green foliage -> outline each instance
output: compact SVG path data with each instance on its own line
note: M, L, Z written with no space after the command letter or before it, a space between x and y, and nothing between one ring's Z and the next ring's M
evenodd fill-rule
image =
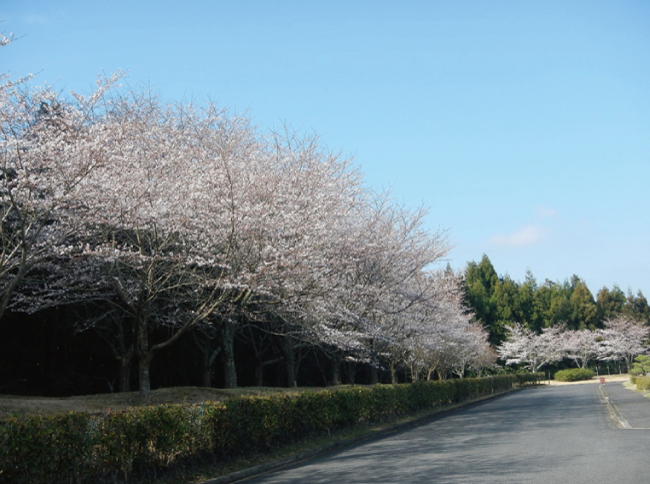
M636 384L638 390L643 391L650 391L650 377L636 377L634 382L632 383Z
M91 424L92 418L86 414L69 413L69 414L45 417L36 416L25 419L10 418L2 422L0 428L0 482L31 483L47 483L67 479L78 479L93 474L92 465L92 451L96 443Z
M572 369L562 370L555 373L554 379L558 381L570 382L575 381L590 380L596 376L596 374L594 371L587 369L581 369Z
M522 373L514 375L517 381L517 386L524 386L532 384L536 384L546 379L544 372L538 372L534 373Z
M465 282L465 300L467 305L471 308L475 315L476 319L481 321L490 331L490 342L495 345L501 342L505 337L505 330L499 322L498 316L493 297L494 291L499 282L497 274L488 257L484 254L480 263L472 262L468 263L464 278Z
M350 427L361 421L380 420L389 417L442 406L536 382L544 377L537 374L497 376L479 379L460 379L397 385L381 385L255 397L245 396L221 402L209 402L199 405L167 405L134 408L124 411L101 414L72 413L53 416L13 417L0 422L0 482L22 483L85 482L107 479L123 480L148 470L167 467L190 457L212 455L219 459L234 456L245 456L328 429Z
M130 473L154 467L166 466L180 458L210 450L209 435L200 420L200 408L177 405L164 405L155 407L134 408L124 412L110 412L99 416L82 413L73 413L51 416L32 416L24 418L10 418L0 423L0 482L24 483L77 482L84 482L90 478L110 474L121 474L126 478Z
M597 305L602 319L613 319L623 312L623 308L626 302L626 297L622 290L615 284L611 291L607 287L603 287L597 294Z
M598 320L598 310L592 294L584 282L576 277L576 282L573 288L570 299L571 311L571 317L567 324L571 329L578 330L595 327Z
M575 275L561 283L548 280L539 285L529 270L523 283L512 280L508 275L498 276L488 257L484 255L479 263L469 262L465 271L465 303L489 332L491 345L497 346L504 341L507 335L506 327L519 323L538 333L544 328L565 324L568 329L575 330L601 328L605 319L613 319L625 314L635 320L650 324L650 304L640 291L635 295L628 291L627 297L616 285L611 291L605 287L599 290L596 301L584 281Z
M629 290L626 300L626 304L623 309L623 313L628 315L634 319L640 321L650 324L650 306L647 300L640 290L634 296Z
M638 355L635 359L631 369L630 373L634 375L647 375L650 371L650 356L644 355Z

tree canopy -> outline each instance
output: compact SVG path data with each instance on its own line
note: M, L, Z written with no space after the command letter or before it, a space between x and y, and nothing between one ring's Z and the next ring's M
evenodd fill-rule
M389 369L394 382L397 368L408 368L412 378L442 376L492 364L485 330L469 322L472 316L463 304L460 275L434 267L449 251L445 233L425 230L426 209L405 209L389 196L367 188L352 161L323 147L316 136L301 136L293 131L261 132L246 118L213 105L165 104L152 94L125 91L118 86L120 74L98 80L96 90L88 96L63 97L49 89L6 85L1 92L2 114L0 185L2 237L0 326L5 312L35 314L58 308L72 308L76 332L97 332L120 363L120 388L128 388L131 363L136 361L139 389L143 396L151 390L151 362L190 332L209 365L221 354L226 386L237 386L235 345L245 332L250 342L276 345L287 368L287 384L294 384L301 348L307 347L331 358L331 382L338 383L343 360Z
M497 345L504 341L514 323L519 323L538 334L545 328L563 325L572 330L597 329L603 328L606 321L622 316L650 325L650 306L640 290L635 295L630 290L626 295L617 285L610 289L603 287L594 298L585 281L575 275L563 282L555 282L548 280L539 285L529 270L523 282L514 281L508 275L498 276L488 257L484 255L479 263L469 262L464 272L465 302L475 316L489 331L491 344Z

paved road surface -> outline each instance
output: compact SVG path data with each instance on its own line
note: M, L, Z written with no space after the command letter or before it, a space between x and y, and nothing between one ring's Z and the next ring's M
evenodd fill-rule
M477 483L584 484L646 484L650 482L650 400L626 389L619 383L608 383L603 388L607 393L602 395L597 384L545 387L519 391L452 414L417 428L402 431L378 440L349 447L339 452L307 461L279 471L243 481L247 484L336 483L419 483L472 484ZM614 404L613 408L633 429L618 429L604 401L606 395Z

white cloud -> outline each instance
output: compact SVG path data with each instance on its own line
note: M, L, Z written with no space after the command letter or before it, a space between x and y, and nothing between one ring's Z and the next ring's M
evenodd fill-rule
M500 246L511 247L515 248L533 245L539 242L543 237L545 233L545 229L538 225L526 225L510 235L495 235L489 239L489 243L493 245Z

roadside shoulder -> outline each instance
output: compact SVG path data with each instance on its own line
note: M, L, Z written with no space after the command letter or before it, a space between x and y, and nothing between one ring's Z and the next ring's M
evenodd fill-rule
M277 470L314 457L331 453L355 444L381 438L387 435L434 421L462 409L470 408L481 403L526 389L528 386L504 392L497 393L451 406L405 418L397 422L382 425L354 437L340 440L326 445L290 456L238 471L198 483L199 484L229 484L261 474Z

